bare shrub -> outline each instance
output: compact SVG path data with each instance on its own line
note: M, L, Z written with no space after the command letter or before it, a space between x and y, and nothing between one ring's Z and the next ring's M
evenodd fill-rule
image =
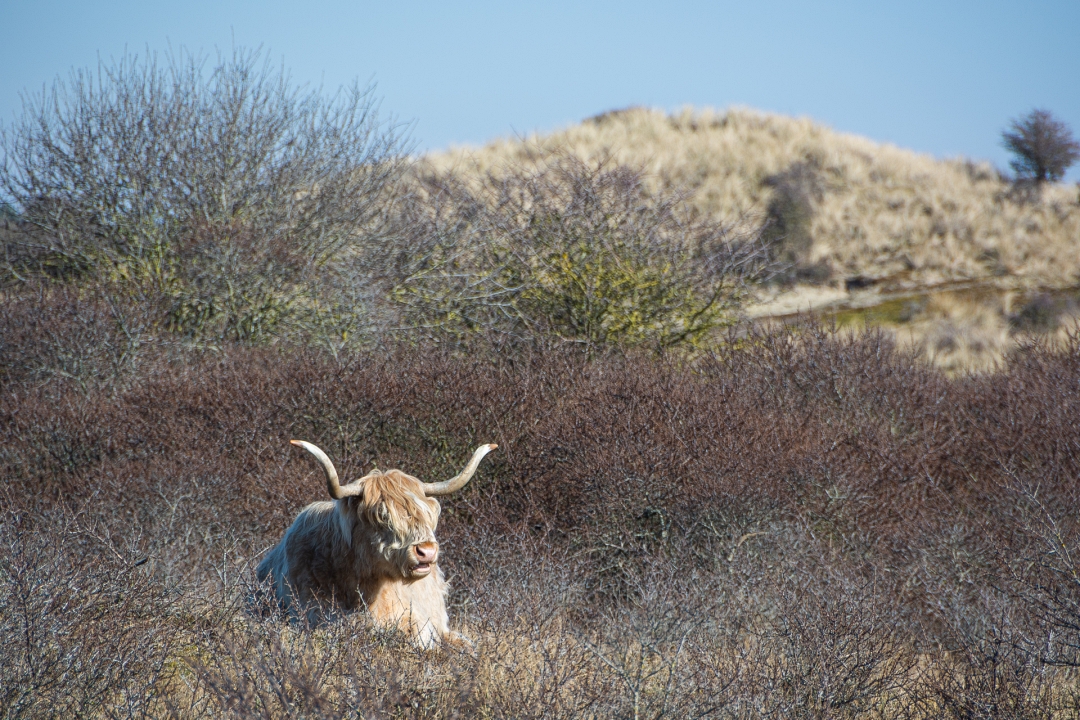
M1010 325L1014 330L1033 333L1049 333L1057 329L1061 323L1064 315L1070 309L1068 300L1056 298L1049 293L1041 292L1036 294L1021 305L1016 312L1009 316Z
M947 635L949 651L938 656L924 675L916 704L925 716L934 715L945 718L988 718L1049 719L1075 708L1075 679L1062 676L1056 669L1024 651L1018 644L1026 635L1025 629L1012 625L1019 617L1009 618L1011 607L983 607L986 616L971 618L952 627ZM973 625L981 625L991 619L990 632L975 632Z
M824 184L820 178L820 163L812 158L794 163L783 172L765 178L765 185L774 188L766 210L767 217L763 231L763 238L770 246L774 258L785 266L786 271L778 276L791 281L823 282L828 280L831 273L827 263L811 264L810 259L813 243L811 231L816 202L820 202L824 189Z
M1 134L0 194L20 212L21 244L33 257L30 269L65 277L87 273L159 299L171 325L180 332L246 340L263 340L284 322L331 309L319 305L313 283L335 261L378 239L390 191L404 164L400 132L379 120L372 90L353 86L332 97L296 88L257 51L236 50L212 63L183 51L164 60L127 55L112 64L74 72L39 95L26 95L21 119Z
M98 533L88 519L75 517L54 523L7 511L0 522L0 636L4 641L0 666L0 713L7 717L66 717L95 715L110 718L155 717L154 701L145 688L164 681L174 642L161 623L173 600L139 568L147 561L133 537L125 537L118 544Z
M6 382L39 383L54 379L61 379L86 391L96 389L111 392L119 389L138 374L147 356L158 356L163 348L154 327L154 317L143 307L96 287L81 289L69 286L49 286L38 282L9 287L5 303L6 311L0 319L0 377Z
M1015 499L1015 508L1008 519L1015 536L1009 546L1002 548L1003 579L1000 586L1026 607L1028 620L1033 624L1029 631L1014 639L1013 643L1038 663L1055 667L1080 668L1080 525L1073 510L1078 499L1074 487L1068 494L1043 496L1038 484L1022 481L1013 470L1004 496Z
M779 578L772 584L777 588L775 616L755 629L755 650L748 673L756 701L763 715L789 717L863 717L873 709L887 716L900 714L910 703L903 690L912 685L917 661L908 634L895 632L896 620L889 604L870 583L862 585L851 578L836 577L832 568L809 569L801 558L800 567L793 570L791 578Z

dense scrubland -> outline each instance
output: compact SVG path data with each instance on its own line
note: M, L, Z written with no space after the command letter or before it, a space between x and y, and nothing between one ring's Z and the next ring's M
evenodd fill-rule
M809 319L784 325L748 324L744 310L763 288L813 276L785 233L694 209L701 195L614 155L581 158L571 147L482 175L408 160L405 144L361 90L329 100L292 92L258 56L239 52L204 73L198 61L159 69L130 59L106 75L104 93L81 75L28 111L29 121L4 137L3 285L0 296L0 704L4 717L691 717L1080 718L1080 337L1063 330L1052 344L1033 330L988 373L946 376L920 352L877 330L854 334ZM305 503L324 498L323 482L291 437L323 446L346 478L394 466L430 481L451 475L480 442L500 444L468 487L446 500L438 532L451 589L451 626L472 638L474 648L423 652L358 615L309 629L259 605L252 570ZM1036 330L1057 316L1050 306L1018 317Z
M745 335L694 359L630 352L585 353L563 344L505 350L481 341L467 348L401 343L336 356L318 349L230 346L198 351L140 334L118 305L56 289L7 297L2 329L3 403L2 702L6 716L445 717L1075 717L1080 711L1080 583L1077 579L1080 345L1054 354L1033 346L998 374L949 381L875 334L846 339L811 327ZM370 626L363 615L309 631L247 611L253 567L304 504L324 495L312 465L286 444L296 436L326 447L348 478L377 466L399 466L429 480L451 474L476 443L494 441L501 447L470 486L447 501L439 531L450 581L452 624L475 639L476 651L424 654Z

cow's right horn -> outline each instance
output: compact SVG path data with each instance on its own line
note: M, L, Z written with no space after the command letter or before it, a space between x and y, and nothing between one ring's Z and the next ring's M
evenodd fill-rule
M363 491L363 485L354 483L342 487L339 483L338 475L334 466L326 454L319 448L313 444L300 440L290 440L291 444L304 448L314 456L321 466L326 476L327 488L331 497L335 499L361 495Z

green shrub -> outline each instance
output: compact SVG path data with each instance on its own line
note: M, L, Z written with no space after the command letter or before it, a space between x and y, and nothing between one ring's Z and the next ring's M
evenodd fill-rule
M697 342L715 329L731 324L747 284L762 268L765 253L755 237L734 235L724 227L688 216L679 195L649 196L635 170L602 163L593 166L565 157L537 170L514 169L471 188L451 176L425 177L424 194L403 222L417 238L411 252L397 255L393 295L406 309L407 320L414 327L464 333L486 328L518 337L552 335L593 346L620 344L664 347Z
M823 193L823 183L819 177L820 169L819 164L814 158L803 161L795 162L784 171L766 178L765 184L774 190L767 207L763 238L770 248L773 258L786 268L776 278L783 281L826 282L832 272L826 263L810 264L810 258L813 242L811 228L815 212L815 203L820 201Z

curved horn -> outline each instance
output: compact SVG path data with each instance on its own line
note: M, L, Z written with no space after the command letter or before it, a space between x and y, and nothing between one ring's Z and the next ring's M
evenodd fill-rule
M352 484L342 487L339 483L338 476L333 464L325 453L315 445L302 440L290 440L291 444L304 448L314 456L321 466L326 476L328 492L332 498L337 499L353 496L360 496L363 492L363 486L358 484Z
M487 444L477 448L468 464L460 474L450 480L434 483L422 483L424 494L429 497L447 495L460 489L470 480L485 455L499 446L495 444Z

